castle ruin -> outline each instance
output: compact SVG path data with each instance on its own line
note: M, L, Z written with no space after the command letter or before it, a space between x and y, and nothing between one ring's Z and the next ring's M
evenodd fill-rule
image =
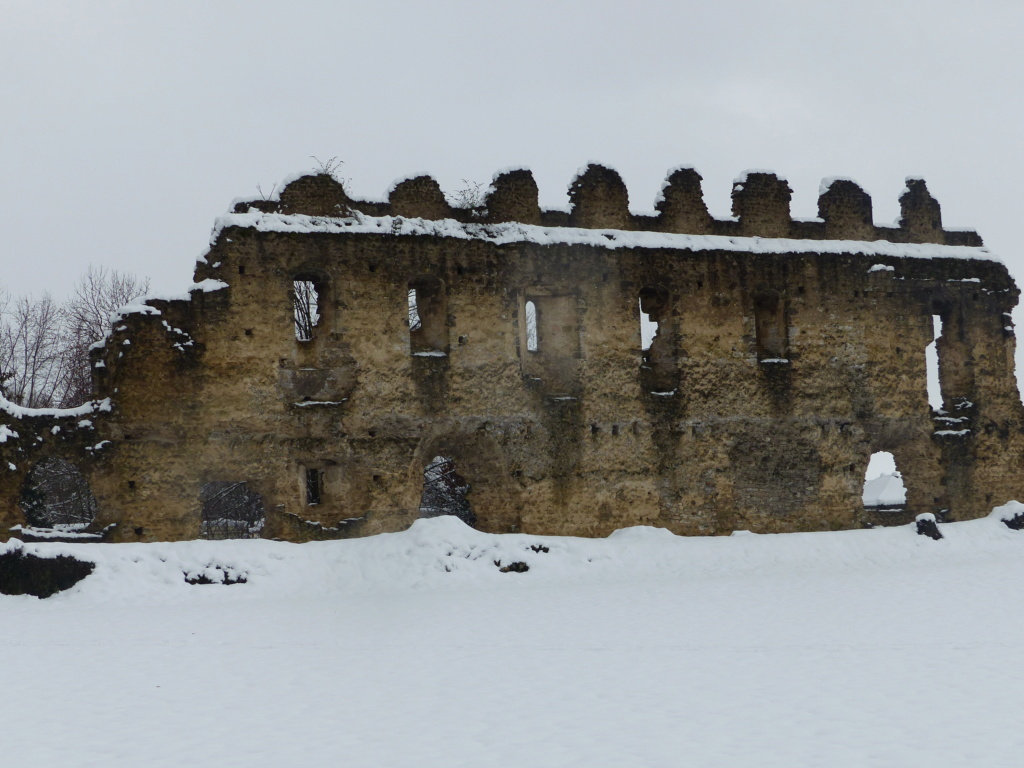
M151 299L121 311L92 356L95 401L69 411L31 411L0 403L0 539L25 531L35 468L57 460L76 467L96 502L86 531L117 541L182 540L219 532L301 541L404 530L420 515L454 513L484 531L600 536L627 525L655 525L682 534L807 531L902 523L925 511L949 520L977 518L1010 499L1024 499L1024 417L1014 375L1014 335L1010 315L1020 292L975 232L943 230L939 206L920 179L907 181L898 226L875 226L870 197L851 180L823 183L817 220L793 220L788 182L770 173L749 172L733 185L733 218L709 216L696 170L678 169L669 174L652 216L631 213L626 187L614 170L591 164L572 182L568 210L543 210L529 170L497 174L483 204L454 209L428 175L405 179L381 202L357 200L328 173L296 177L275 200L244 201L219 220L187 297ZM861 501L866 465L876 451L892 452L906 484L907 502L894 510L865 509ZM925 349L935 342L943 407L928 405ZM247 510L245 520L210 511L227 494Z

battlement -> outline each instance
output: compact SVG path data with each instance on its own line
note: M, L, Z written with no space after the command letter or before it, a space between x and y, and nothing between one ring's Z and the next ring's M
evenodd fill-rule
M94 404L64 412L35 412L0 403L0 536L62 525L87 525L83 535L125 541L256 536L301 541L403 530L420 517L452 514L483 531L602 536L624 526L657 525L678 533L775 532L902 524L925 512L947 520L977 518L1024 493L1024 414L1014 376L1013 309L1020 294L1007 269L973 232L944 231L939 207L922 180L908 179L897 226L875 226L870 195L849 179L827 179L820 187L818 219L793 220L789 182L768 171L749 171L733 182L733 217L711 217L695 169L672 169L649 215L630 211L628 190L616 171L592 163L572 179L565 210L543 209L530 170L505 169L481 195L474 186L450 196L426 173L402 178L381 201L357 200L329 173L302 174L286 183L274 200L244 201L219 219L186 296L148 298L118 312L107 337L92 348ZM864 501L865 479L873 454L890 452L904 478L906 503L884 510ZM62 517L67 486L81 502L76 518Z
M941 209L923 179L909 178L899 201L902 213L897 226L879 226L874 223L871 196L852 180L840 178L826 179L819 189L818 220L794 220L790 211L792 191L786 180L769 171L747 171L732 185L732 219L712 218L704 201L701 175L691 167L671 169L656 200L654 216L630 212L628 189L615 169L592 163L581 170L568 186L569 208L562 210L541 208L536 181L528 169L512 169L497 173L479 205L452 206L436 180L426 174L406 178L393 185L386 201L370 201L349 196L344 185L326 173L309 173L286 183L276 200L244 200L233 205L235 214L255 209L268 213L337 217L359 214L486 224L515 222L532 225L738 237L783 238L801 240L848 240L982 247L982 239L975 231L942 229Z

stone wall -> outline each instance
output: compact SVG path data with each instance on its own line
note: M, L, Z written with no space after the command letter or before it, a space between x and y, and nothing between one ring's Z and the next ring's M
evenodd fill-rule
M267 523L260 535L300 541L402 530L418 517L424 468L435 456L448 456L470 489L468 498L481 530L600 536L627 525L658 525L686 534L850 528L933 511L951 519L974 518L1013 498L1023 498L1024 419L1013 373L1014 336L1008 316L1019 294L1003 265L987 258L976 233L943 231L938 206L921 180L909 181L898 228L875 227L868 195L847 180L823 186L819 221L792 221L789 184L769 173L749 173L733 188L735 220L715 220L708 214L695 170L672 171L652 217L629 213L627 190L613 170L592 165L572 183L570 212L541 210L532 174L521 169L497 176L485 206L452 209L434 180L421 176L396 185L387 204L355 200L329 175L302 176L273 200L241 205L224 219L187 300L150 300L143 311L125 312L94 357L97 408L62 416L0 412L0 423L16 434L0 444L0 532L25 521L17 501L30 466L49 454L73 459L86 474L100 506L94 528L112 526L116 540L173 540L199 537L204 484L241 481L262 497ZM909 490L903 517L887 519L862 507L860 497L868 458L878 450L892 451ZM314 283L321 316L310 341L295 339L292 294L297 279ZM932 340L932 315L944 320L939 344L944 413L928 408L924 349ZM640 307L659 323L650 350L641 350ZM417 290L422 327L410 330L409 289ZM535 351L525 325L534 310L538 329ZM317 484L316 504L307 493L311 475Z

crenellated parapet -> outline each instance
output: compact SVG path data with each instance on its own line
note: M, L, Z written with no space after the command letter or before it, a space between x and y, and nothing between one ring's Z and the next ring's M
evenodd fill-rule
M515 222L534 225L542 224L538 187L531 172L527 169L512 169L495 175L487 201L488 218L492 223Z
M827 179L819 189L818 212L819 217L825 224L825 239L866 240L876 239L871 197L855 182L850 179Z
M710 234L714 231L713 222L703 198L700 175L694 168L686 167L672 170L667 177L655 206L658 216L658 222L665 231L698 234Z
M943 519L970 519L1024 493L1024 414L1014 376L1016 286L1003 263L981 245L977 233L943 230L939 205L920 179L908 179L896 225L876 226L869 194L850 179L827 179L819 189L817 218L793 219L790 183L770 171L747 171L732 183L732 217L715 218L707 211L700 174L690 166L670 170L649 213L631 212L629 191L616 170L592 163L573 177L565 208L543 208L532 172L515 167L449 195L426 173L397 180L383 200L361 200L329 172L295 176L268 199L242 202L218 221L186 294L141 299L113 314L108 335L91 349L94 400L78 409L34 412L0 400L0 537L80 534L93 540L142 541L254 536L301 541L401 531L418 518L451 513L485 531L601 536L626 525L658 525L678 533L775 532L899 524L925 512ZM906 481L906 503L897 509L866 508L862 492L872 453L891 452ZM65 515L68 486L89 514Z
M818 219L794 220L790 210L792 191L786 179L768 171L746 171L733 182L731 219L715 219L710 215L704 199L700 175L694 168L682 167L670 171L655 202L654 214L640 214L630 211L628 189L617 171L594 162L581 169L568 187L568 209L542 209L538 201L538 187L529 169L510 169L496 174L482 201L451 204L436 180L423 173L394 183L385 202L352 198L341 183L325 172L299 176L285 185L276 200L241 201L233 207L237 214L254 208L264 212L342 217L357 214L436 220L452 219L465 223L517 223L545 226L809 240L847 240L982 246L982 240L974 230L943 230L940 207L922 179L910 177L900 198L901 216L897 226L877 226L873 220L871 196L854 181L840 178L826 179L819 188Z

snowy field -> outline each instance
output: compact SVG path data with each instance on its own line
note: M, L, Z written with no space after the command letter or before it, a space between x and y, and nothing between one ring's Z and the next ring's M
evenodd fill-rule
M601 540L476 533L452 517L422 520L407 532L359 540L300 545L258 541L133 545L25 544L26 553L70 552L98 563L95 572L72 589L48 599L0 596L1 763L6 766L356 766L360 767L607 766L859 766L1019 766L1024 760L1024 661L1024 535L991 518L941 526L945 539L936 542L907 527L831 533L684 539L656 529L635 527ZM246 576L245 584L187 585L185 573L212 578ZM495 563L526 562L528 572L501 572Z

